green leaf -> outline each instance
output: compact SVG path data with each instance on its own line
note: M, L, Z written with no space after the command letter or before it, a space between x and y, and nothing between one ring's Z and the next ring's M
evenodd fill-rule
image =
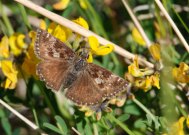
M7 118L6 117L2 117L4 118L1 118L1 122L2 126L5 131L7 135L11 135L12 134L11 130L11 126Z
M57 120L57 125L61 131L63 131L64 134L67 134L68 131L67 126L64 120L59 116L55 116L56 122Z
M140 112L136 105L128 105L124 108L124 112L130 114L139 116L140 114Z
M0 118L5 117L5 114L3 110L1 108L0 110Z
M57 133L62 134L62 133L58 128L53 125L49 123L44 123L43 126Z
M158 128L162 125L159 124L159 117L157 115L156 118L154 122L155 122L155 129L158 130L160 129Z
M144 121L141 119L137 119L139 120L135 121L134 126L136 128L142 129L146 129L146 125Z
M88 135L93 135L92 130L89 124L89 123L85 125L85 133Z
M148 114L146 114L147 119L147 123L150 127L152 125L152 121L153 121L150 115Z
M126 113L127 114L124 114L118 117L117 119L121 121L122 122L127 121L125 120L129 119L130 115Z

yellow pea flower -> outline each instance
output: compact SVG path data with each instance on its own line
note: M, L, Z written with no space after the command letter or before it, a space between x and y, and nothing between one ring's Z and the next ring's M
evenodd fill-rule
M172 69L172 73L174 78L175 78L176 81L183 83L188 83L189 81L189 66L183 62L181 62L178 68L176 67Z
M178 121L174 123L171 129L171 134L178 135L185 135L184 131L184 127L183 124L185 120L185 117L181 117Z
M138 58L137 55L134 59L133 63L128 66L128 70L129 74L130 74L135 77L142 77L143 76L152 74L154 71L150 69L140 69L139 66L138 62Z
M9 56L9 41L7 36L4 36L1 41L0 44L0 58L8 58Z
M14 89L16 86L17 80L17 76L18 72L14 66L12 62L13 61L8 60L5 60L1 61L1 68L3 73L6 77L6 78L5 82L0 85L2 86L6 89Z
M186 124L189 129L189 116L187 116L186 120Z
M31 75L32 75L36 78L37 78L36 73L36 65L39 61L35 55L34 52L34 46L36 34L34 31L30 31L29 34L29 36L31 39L32 40L30 45L26 54L26 56L22 65L22 68L25 73L30 76Z
M46 30L47 26L44 20L42 19L41 18L39 27L44 30Z
M92 62L92 54L99 55L106 55L113 51L114 47L112 46L114 45L108 44L104 46L100 46L100 45L97 39L95 38L97 37L91 36L88 37L88 42L90 47L90 51L89 56L90 59L88 59L88 62Z
M161 58L160 49L160 45L158 44L154 44L150 46L149 49L149 50L151 54L154 59L155 60L159 61Z
M79 5L80 3L81 8L86 9L87 9L87 5L85 1L86 0L79 0Z
M67 8L69 4L70 0L60 0L60 1L54 4L53 3L53 8L57 10L63 10ZM86 9L87 9L87 5L84 0L79 0L79 5L80 3L81 8Z
M67 8L68 4L69 4L70 0L60 0L60 1L54 4L53 3L53 8L57 10L62 10L66 8Z
M143 38L135 26L132 30L132 36L135 42L139 44L139 45L146 46L146 44Z
M71 20L74 22L80 25L86 29L89 29L89 26L87 22L84 18L80 17L74 20Z
M152 87L153 86L158 88L159 89L160 89L159 82L159 75L155 75L157 74L149 76L148 76L144 78L140 78L136 79L135 83L134 81L135 86L139 88L144 90L144 92L145 92L149 91Z
M159 73L155 73L155 74L151 76L152 81L152 85L158 88L159 90L160 88L160 84L159 86L160 79L159 79L160 77Z
M25 35L16 33L12 35L9 37L9 42L11 50L12 53L16 56L20 55L22 52L27 46L25 42L24 41Z

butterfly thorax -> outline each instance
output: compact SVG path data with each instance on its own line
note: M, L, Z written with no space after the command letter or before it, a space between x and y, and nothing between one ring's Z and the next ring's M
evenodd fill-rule
M72 62L74 63L74 65L72 69L70 69L70 71L67 76L66 78L67 78L64 83L63 88L67 88L71 86L73 82L77 79L78 75L79 73L80 75L80 71L82 71L86 68L87 64L86 60L81 58L79 59L77 59L76 62Z

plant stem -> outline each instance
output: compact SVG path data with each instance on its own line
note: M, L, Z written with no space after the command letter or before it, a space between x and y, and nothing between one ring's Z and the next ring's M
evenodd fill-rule
M35 130L39 129L39 127L25 117L18 112L6 103L2 100L0 98L0 104L1 104L5 107L15 115L23 121L33 129Z
M10 22L6 14L5 12L4 14L2 1L0 1L0 12L2 16L2 18L7 28L8 32L8 34L9 36L13 34L14 32L14 31Z
M48 98L46 92L45 94L44 88L41 86L42 85L38 83L40 82L36 82L38 86L41 91L42 94L44 95L45 99L46 102L51 111L51 113L55 116L56 115L55 110L54 110L52 105Z
M39 128L39 122L37 116L37 114L35 108L32 108L32 110L36 124Z
M135 135L126 125L117 119L111 114L106 115L108 116L108 118L116 123L129 135Z
M22 16L24 22L29 29L31 29L31 26L28 20L27 14L25 9L23 5L19 4L18 5L18 6Z
M144 111L150 116L153 121L155 121L156 118L155 117L144 105L135 98L133 100L134 104L135 103Z

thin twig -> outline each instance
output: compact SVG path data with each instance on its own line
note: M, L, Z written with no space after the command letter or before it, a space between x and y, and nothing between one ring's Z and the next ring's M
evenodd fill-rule
M179 38L180 40L183 44L187 51L189 52L189 46L185 39L184 38L179 30L176 25L171 18L165 8L164 8L162 4L159 0L155 0L156 3L162 12L165 16L166 18L173 28L175 32Z
M149 48L151 46L151 42L145 33L142 27L136 17L131 9L127 3L126 0L122 0L123 3L128 12L134 23L141 35L146 43L147 47Z
M73 127L72 126L72 130L78 135L80 135L82 134L78 131Z
M6 103L2 100L0 98L0 104L1 104L14 114L18 117L33 129L35 130L39 129L39 127L25 117L18 112Z
M47 10L35 4L30 1L26 0L15 0L15 1L20 3L29 8L33 10L50 19L64 26L85 37L94 36L95 36L102 45L110 44L114 45L114 48L115 52L122 56L126 58L131 59L135 57L135 55L125 50L112 42L109 41L101 37L93 32L86 29L85 29L79 25L65 18ZM143 59L140 59L140 63L144 64L149 67L153 67L155 66L151 63Z

